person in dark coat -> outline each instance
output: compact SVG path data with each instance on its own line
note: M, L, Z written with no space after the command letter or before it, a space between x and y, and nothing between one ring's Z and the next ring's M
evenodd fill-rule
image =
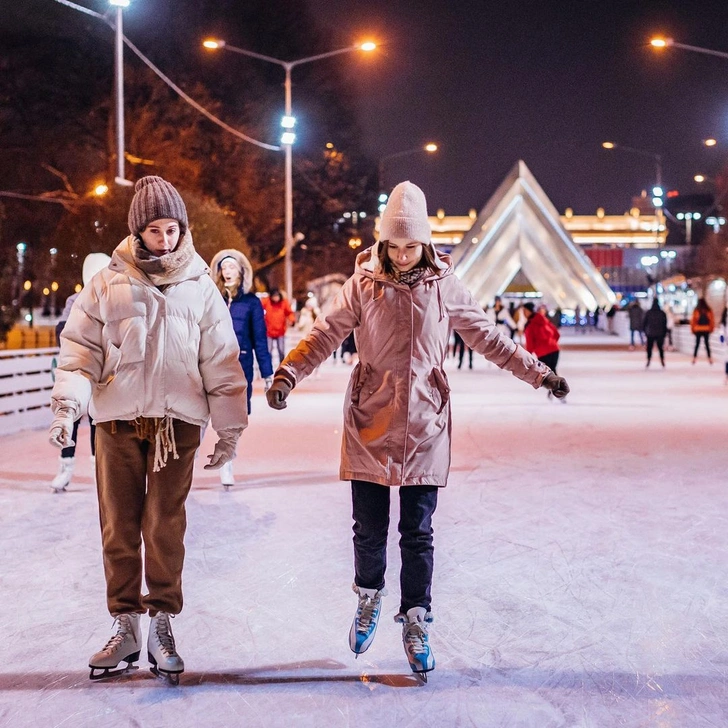
M630 326L630 350L634 350L635 346L634 343L635 333L639 334L640 346L645 344L643 332L644 320L644 313L638 301L634 300L628 306L628 311Z
M643 323L644 333L646 337L646 348L647 358L646 367L650 366L651 359L654 345L656 344L659 353L661 365L665 367L664 352L664 340L667 333L667 318L666 314L660 307L658 299L655 298L651 307L645 314Z

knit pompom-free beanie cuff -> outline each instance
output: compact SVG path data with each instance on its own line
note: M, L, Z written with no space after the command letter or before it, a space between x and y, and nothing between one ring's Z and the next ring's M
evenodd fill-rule
M184 233L188 226L187 212L184 202L175 187L159 176L147 176L138 180L135 186L135 194L130 207L128 218L129 231L136 235L143 231L150 222L160 219L174 219L179 221Z

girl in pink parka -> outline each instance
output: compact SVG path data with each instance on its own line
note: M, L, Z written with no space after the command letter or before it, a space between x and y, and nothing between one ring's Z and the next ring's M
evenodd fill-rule
M351 481L354 523L355 591L359 601L349 636L350 647L357 655L368 649L375 635L385 584L386 552L391 487L398 486L400 503L401 596L400 611L394 620L403 623L403 644L412 670L423 678L436 665L428 641L428 625L431 621L431 587L433 568L432 520L440 488L446 485L450 465L451 441L450 389L444 369L451 329L459 333L467 346L535 388L545 386L560 398L568 392L567 382L497 329L453 272L450 257L434 250L423 191L408 181L395 186L381 219L380 242L358 255L354 275L344 284L327 316L318 319L312 330L283 361L266 396L271 407L283 410L290 391L330 355L353 330L360 359L353 372L346 392L340 478Z

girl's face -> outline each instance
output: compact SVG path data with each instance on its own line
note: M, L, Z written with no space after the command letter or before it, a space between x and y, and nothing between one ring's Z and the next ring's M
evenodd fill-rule
M221 263L220 270L225 285L235 285L240 283L240 271L236 262L231 258L227 258Z
M179 222L173 219L161 219L150 222L140 234L140 236L147 250L154 255L160 257L174 251L178 244L181 232Z
M396 269L401 272L406 272L412 270L420 261L422 257L423 246L422 243L408 239L400 239L394 238L387 242L387 252L390 260Z

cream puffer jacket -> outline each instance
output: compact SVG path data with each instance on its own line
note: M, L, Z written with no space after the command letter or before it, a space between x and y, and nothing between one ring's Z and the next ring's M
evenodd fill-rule
M450 466L451 436L450 389L444 367L451 330L457 330L470 348L537 389L550 369L498 330L453 272L449 257L433 250L439 270L427 273L411 287L395 282L381 272L375 246L359 254L354 275L346 281L326 316L318 318L311 332L283 361L280 368L296 384L327 359L353 329L360 359L351 376L344 404L344 422L340 476L344 480L362 480L389 486L427 485L446 486Z
M196 252L180 271L150 278L136 266L133 253L133 237L129 236L117 246L108 267L96 274L79 295L61 336L61 348L52 397L54 411L61 405L70 405L78 412L87 411L96 421L131 420L139 416L160 418L168 416L201 426L211 417L215 431L247 427L246 382L238 361L239 349L227 308L210 276L208 267Z

